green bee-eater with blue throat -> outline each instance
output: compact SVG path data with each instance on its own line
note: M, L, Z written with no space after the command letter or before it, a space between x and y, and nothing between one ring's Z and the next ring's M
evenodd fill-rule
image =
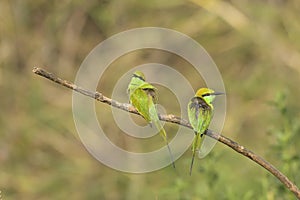
M157 97L156 90L157 90L154 86L149 83L145 81L145 76L142 72L138 71L136 71L133 75L128 87L129 96L130 98L130 102L137 110L149 124L154 124L157 129L158 129L160 134L163 138L167 146L171 159L172 164L175 169L175 166L173 158L170 147L169 146L167 135L163 127L160 122L155 104L157 103Z
M194 97L189 101L188 106L188 113L189 121L195 133L195 136L192 145L192 159L190 167L190 174L191 176L195 155L197 151L199 151L201 145L202 137L205 132L208 128L212 118L213 114L214 107L213 107L212 103L215 98L216 95L224 94L222 93L217 93L210 89L206 88L200 88L196 93Z

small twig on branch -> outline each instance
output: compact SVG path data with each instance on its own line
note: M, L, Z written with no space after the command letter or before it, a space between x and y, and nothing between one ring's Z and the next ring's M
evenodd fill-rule
M210 137L226 145L235 151L247 157L255 162L264 168L271 173L285 185L290 191L294 193L297 198L300 199L300 191L296 185L292 182L282 173L271 164L258 155L242 146L230 139L222 135L217 134L210 130L208 130L205 134ZM82 94L88 96L97 100L101 102L134 114L141 115L137 111L131 104L125 103L121 103L111 99L98 92L93 92L80 87L72 83L62 79L58 77L51 73L50 73L43 69L39 68L34 68L33 71L34 73L66 87ZM163 115L159 114L160 120L168 122L177 124L192 129L192 128L188 121L176 116L171 114Z

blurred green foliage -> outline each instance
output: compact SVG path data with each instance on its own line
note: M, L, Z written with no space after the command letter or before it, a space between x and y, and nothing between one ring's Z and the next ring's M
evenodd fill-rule
M0 123L0 188L3 199L197 199L291 199L295 198L273 176L257 165L219 143L205 159L196 161L193 176L187 175L192 152L187 151L176 163L179 174L175 173L171 167L147 174L128 174L113 170L96 161L85 149L77 135L72 116L71 103L71 91L33 75L31 71L34 66L42 66L68 80L74 80L76 72L86 55L100 42L114 34L136 27L151 26L171 28L186 34L199 42L208 51L221 71L227 92L227 116L223 134L266 158L296 183L300 182L299 171L299 134L300 36L300 2L296 0L241 1L231 0L222 1L178 0L171 1L99 0L48 1L34 0L1 0L0 5L0 73L1 108ZM195 71L189 64L173 55L162 52L146 50L142 52L134 52L119 59L106 71L99 84L99 90L109 96L116 81L130 68L144 63L157 62L171 66L188 78L195 90L203 85L201 78L195 76ZM127 140L120 137L122 133L113 122L110 107L101 104L96 106L100 109L99 116L108 116L101 121L107 132L114 133L111 137L122 145ZM169 103L170 95L160 95L160 101L169 112L178 113L177 106ZM170 131L177 129L174 125L166 124L166 129ZM161 88L160 94L168 94L167 89Z
M298 182L300 177L296 171L300 168L299 155L297 148L298 148L298 143L297 141L299 137L297 134L300 132L300 124L297 119L297 115L292 111L293 107L288 106L287 98L287 94L283 91L279 91L276 95L273 101L270 101L270 105L278 112L276 114L281 123L275 124L270 129L270 136L274 139L275 143L271 145L269 152L269 156L276 160L276 162L281 165L278 168L282 173L291 178L292 181L296 183ZM292 199L293 197L292 193L287 193L285 188L276 179L275 181L269 173L266 180L264 180L263 185L266 194L268 194L269 198L272 199L278 198L283 199Z

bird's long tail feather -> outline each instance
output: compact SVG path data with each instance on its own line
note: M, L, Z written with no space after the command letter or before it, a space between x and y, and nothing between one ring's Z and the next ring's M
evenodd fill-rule
M165 130L161 124L159 120L157 112L154 104L152 104L149 109L150 115L153 123L159 132L161 136L162 136L167 146L170 156L173 168L175 169L175 167L174 158L170 147L168 141L167 135Z
M195 137L196 137L193 142L192 147L192 159L190 167L190 174L189 172L190 176L192 174L192 170L195 157L196 151L198 151L198 147L201 146L197 144L200 144L201 140L201 135L199 133L195 133Z
M160 134L163 138L167 146L170 156L173 168L175 168L175 165L173 155L167 139L167 135L164 129L160 123L159 121L155 121L154 123L156 127L159 131Z

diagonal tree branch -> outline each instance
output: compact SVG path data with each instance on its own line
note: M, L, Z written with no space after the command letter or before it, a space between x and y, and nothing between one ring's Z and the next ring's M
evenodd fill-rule
M242 146L230 139L222 135L217 134L210 130L208 130L205 134L210 137L224 144L229 147L235 151L252 160L264 168L272 174L278 179L300 200L300 191L296 185L292 182L282 173L271 164L258 155ZM80 87L72 83L62 79L51 73L50 73L43 69L34 67L33 71L34 73L50 80L68 88L87 96L95 99L99 101L120 109L134 114L141 115L137 111L131 104L125 103L121 103L111 99L98 92L93 92ZM171 114L163 115L159 114L160 120L168 122L177 124L192 129L192 128L188 121L176 116Z

